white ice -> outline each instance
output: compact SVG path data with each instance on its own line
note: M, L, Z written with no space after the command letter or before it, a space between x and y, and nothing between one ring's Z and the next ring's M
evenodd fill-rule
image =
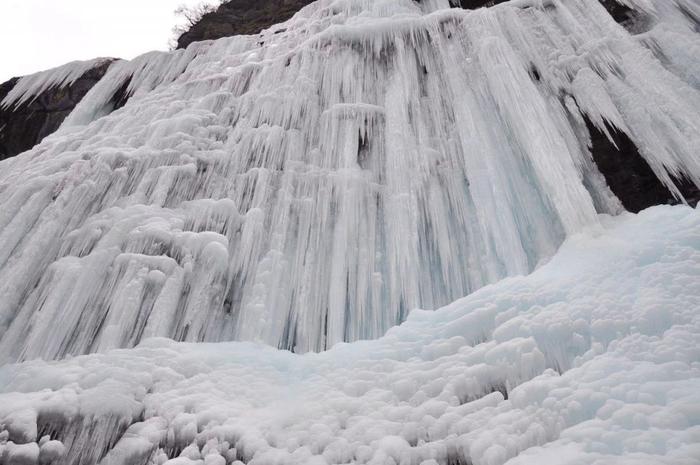
M700 212L687 206L655 207L638 215L626 214L592 161L584 115L604 133L611 125L627 134L659 178L678 196L675 180L684 178L700 186L700 112L698 0L624 0L639 13L626 31L594 0L518 0L475 11L449 9L446 0L321 0L261 34L192 44L188 49L115 62L55 134L30 151L0 163L0 363L20 361L0 367L0 464L9 464L308 465L355 463L378 465L639 464L697 465L700 451ZM80 75L81 63L22 79L6 104L29 101L48 87L65 85Z
M21 77L15 85L0 103L1 107L11 109L22 105L33 100L43 93L53 88L63 88L71 85L75 82L88 71L94 68L113 61L115 59L105 58L100 58L96 59L83 61L75 61L59 67L27 76Z
M651 208L638 215L602 216L599 224L569 238L551 260L529 276L508 278L436 311L413 311L405 322L377 340L340 344L325 352L300 355L252 343L187 344L163 339L149 339L136 348L82 356L59 362L32 361L0 368L0 455L33 464L42 453L62 456L66 463L97 463L105 451L101 464L236 465L348 464L399 465L647 464L696 465L700 457L700 210L680 206Z
M338 342L376 338L405 319L411 308L434 309L505 277L526 274L551 256L566 236L597 222L596 213L616 214L623 210L591 159L583 114L605 131L605 120L630 136L657 175L675 192L674 178L684 177L700 185L700 93L679 52L696 48L699 35L691 28L692 17L660 1L635 1L655 18L643 37L631 35L613 20L596 0L520 0L474 11L447 8L447 2L415 3L409 0L321 0L300 11L293 19L259 34L204 42L170 53L150 53L131 61L116 61L59 130L34 149L0 164L0 354L2 360L50 359L136 345L142 338L161 336L190 342L248 340L297 351L323 350ZM12 100L28 98L50 83L64 82L76 73L58 72L21 85ZM115 93L132 96L123 108L114 111Z

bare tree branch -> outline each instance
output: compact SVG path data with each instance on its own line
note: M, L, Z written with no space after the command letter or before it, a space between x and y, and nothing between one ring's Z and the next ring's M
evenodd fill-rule
M216 1L203 1L193 6L189 6L185 4L181 4L174 10L174 14L178 17L184 19L184 22L173 27L174 38L169 43L171 49L176 48L179 37L188 31L202 19L202 17L209 13L215 12L221 4L225 2L225 0L218 0Z

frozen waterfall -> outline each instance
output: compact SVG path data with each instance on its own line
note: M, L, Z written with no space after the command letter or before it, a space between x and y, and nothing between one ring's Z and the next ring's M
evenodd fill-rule
M300 352L323 350L339 342L376 338L405 319L412 308L434 309L505 277L526 274L551 257L566 236L598 221L598 213L620 214L622 207L591 158L588 121L607 135L612 127L631 138L655 175L681 201L680 181L700 185L700 35L696 33L697 1L628 0L645 18L634 35L615 23L596 0L517 0L473 12L448 8L447 1L373 0L321 0L303 9L293 19L259 34L199 43L171 53L150 53L130 61L116 61L55 134L27 153L0 163L0 356L3 360L50 359L134 346L144 338L162 336L181 341L255 341ZM14 92L21 100L77 74L63 68L60 76L21 80Z
M287 21L257 35L201 42L170 53L152 52L132 60L77 62L20 79L0 104L9 109L74 82L98 63L110 68L54 133L30 151L0 162L0 465L697 465L700 461L700 205L647 206L660 203L691 203L700 198L700 0L617 0L632 13L618 25L598 0L515 0L472 12L450 7L448 0L318 0Z
M412 311L405 323L376 340L337 345L322 353L295 354L252 343L187 344L152 338L133 349L86 355L60 361L36 360L0 367L0 464L25 465L403 465L697 465L700 452L700 211L683 206L658 206L636 215L625 213L614 219L601 214L599 223L568 239L554 257L531 275L502 280L436 311Z

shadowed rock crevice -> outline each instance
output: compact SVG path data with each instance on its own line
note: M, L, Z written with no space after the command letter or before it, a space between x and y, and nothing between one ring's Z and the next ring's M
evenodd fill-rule
M113 112L123 107L128 101L131 96L129 89L133 77L129 77L129 78L125 80L121 86L119 87L110 100L110 104Z
M622 203L626 210L636 213L654 205L665 204L676 204L680 202L658 178L627 134L606 123L606 127L612 138L612 141L584 115L585 120L591 139L590 149L593 158L599 170L604 176L609 187ZM675 183L688 203L695 205L700 198L700 191L693 183L685 179L674 179Z
M630 21L634 20L637 13L629 7L620 3L616 0L599 0L602 5L603 5L617 23L624 24Z
M493 6L497 4L505 2L509 0L452 0L452 4L457 7L465 9L474 9L484 7L488 7Z

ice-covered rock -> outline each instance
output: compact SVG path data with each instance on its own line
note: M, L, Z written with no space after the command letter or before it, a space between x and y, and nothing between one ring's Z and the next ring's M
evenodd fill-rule
M88 92L105 74L114 60L110 59L97 59L83 62L74 62L58 68L19 78L14 78L0 85L0 160L11 157L30 149L59 128L62 123Z

